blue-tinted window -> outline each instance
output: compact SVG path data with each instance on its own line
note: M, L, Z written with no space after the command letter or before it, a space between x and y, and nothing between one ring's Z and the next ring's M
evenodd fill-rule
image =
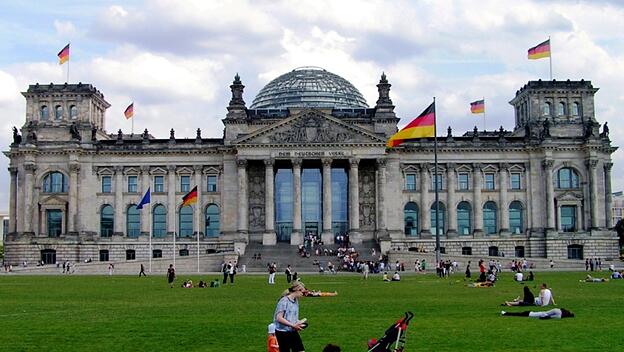
M134 193L138 192L138 176L128 176L128 192L130 193Z
M406 236L417 236L418 234L419 217L418 214L418 206L413 202L408 202L404 208L404 231Z
M521 189L521 174L519 173L512 173L511 176L511 183L510 185L512 190L517 190Z
M219 208L216 204L211 204L207 206L205 214L205 237L217 237L220 232L220 215Z
M113 234L114 216L114 212L112 206L108 205L104 205L101 210L100 215L100 237L111 237Z
M443 189L443 178L442 174L438 173L436 176L436 174L432 174L432 190L433 190L437 189L435 187L437 186L438 191Z
M55 108L55 119L57 120L61 120L63 115L63 110L61 106L59 105L58 104Z
M136 205L130 205L127 209L127 219L126 223L127 235L129 237L138 237L140 234L140 210L136 209Z
M566 104L564 102L560 102L558 105L558 116L562 116L566 115Z
M557 184L559 189L574 189L579 187L579 178L577 173L573 169L569 168L563 168L558 171Z
M434 203L431 207L431 232L434 236L436 234L443 235L445 231L445 207L443 203L439 202L439 211L436 216L436 204Z
M40 111L40 119L43 120L47 120L49 117L49 109L48 107L44 105L45 106L41 106Z
M486 173L485 176L485 189L488 190L494 190L495 188L495 175L492 173Z
M331 175L332 217L332 231L334 235L345 234L348 230L348 177L347 170L343 168L331 168Z
M574 102L572 106L572 108L571 115L575 116L579 116L580 112L580 104L578 102Z
M70 114L70 119L76 119L78 114L77 107L75 105L71 105L69 110Z
M301 183L302 209L302 225L306 233L311 233L320 235L320 230L322 230L322 179L321 170L318 168L305 168L302 170Z
M468 173L460 173L458 176L459 191L460 190L468 190L470 189L469 184L469 177Z
M484 230L485 234L489 234L489 235L497 233L497 211L496 204L490 201L486 202L483 208L483 216Z
M518 201L513 201L509 207L509 221L510 231L514 234L521 234L523 231L523 209L522 204Z
M101 183L101 192L104 193L111 193L112 189L112 177L110 176L102 176Z
M185 206L180 209L179 214L179 237L192 237L193 233L193 208L190 206Z
M190 176L181 176L180 179L180 191L186 193L190 191Z
M207 192L217 192L217 176L215 175L208 175L207 178Z
M275 228L278 241L290 241L290 236L292 232L293 220L293 171L289 167L288 169L278 169L275 175L275 218L276 224Z
M467 201L463 201L458 204L457 209L457 219L458 231L459 235L470 235L472 231L471 225L471 217L472 211L471 206Z
M576 206L570 205L563 205L560 210L561 212L561 228L563 232L576 232Z
M164 192L164 176L154 176L154 192Z
M406 190L411 191L417 190L416 189L416 175L414 174L406 174L405 176L406 186Z
M43 184L43 193L63 193L67 192L67 183L65 175L59 172L52 172L44 177Z
M48 237L59 237L62 232L62 211L58 209L47 209L46 212L47 231Z
M153 225L152 227L153 237L161 238L166 236L167 232L167 221L166 216L167 212L165 208L162 204L157 204L153 209Z

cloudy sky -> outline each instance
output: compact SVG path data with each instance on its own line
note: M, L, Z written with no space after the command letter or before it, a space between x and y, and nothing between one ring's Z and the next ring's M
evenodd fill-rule
M0 17L0 148L7 151L11 140L11 127L24 125L25 101L20 93L33 83L65 83L67 65L59 66L56 53L71 41L70 81L94 84L112 105L107 114L107 131L131 130L131 123L123 118L123 111L130 101L135 101L135 132L147 128L155 137L166 138L170 127L176 128L176 137L194 137L196 128L201 128L205 137L222 137L222 124L230 94L229 85L237 71L246 87L244 96L248 106L261 88L272 79L297 67L309 65L322 67L353 82L372 107L377 99L376 84L384 70L392 86L391 96L402 125L423 110L436 95L440 127L452 126L456 134L484 124L480 117L469 113L469 102L485 96L487 113L486 129L513 128L513 111L508 102L526 81L549 78L549 59L528 61L526 50L551 36L554 79L591 80L600 90L596 96L596 116L600 124L608 120L614 145L624 145L624 122L619 121L624 101L622 86L624 79L624 4L617 1L452 1L448 0L414 1L245 1L169 0L79 1L52 1L3 1ZM2 155L0 164L0 211L8 209L8 160ZM624 158L619 150L614 156L613 190L624 190Z

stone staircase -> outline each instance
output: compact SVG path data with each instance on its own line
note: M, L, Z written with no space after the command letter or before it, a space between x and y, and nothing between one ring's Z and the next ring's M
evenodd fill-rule
M319 268L313 263L318 260L325 268L329 260L336 265L338 262L337 256L317 256L311 253L310 257L301 257L298 253L298 247L287 243L279 243L274 246L264 246L260 243L256 242L251 242L246 246L245 255L239 258L239 270L244 264L247 272L267 272L267 264L275 262L278 268L278 273L282 273L289 264L294 272L318 272ZM366 241L362 243L352 245L359 254L359 260L378 260L379 247L374 241ZM323 247L337 251L338 245L329 245ZM374 259L371 255L372 248L374 248L377 254ZM259 254L261 259L253 259Z

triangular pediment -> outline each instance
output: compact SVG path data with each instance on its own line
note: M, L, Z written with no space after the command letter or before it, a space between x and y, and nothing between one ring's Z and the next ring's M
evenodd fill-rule
M45 197L41 199L40 203L43 205L52 206L64 206L67 202L67 200L55 195Z
M302 111L298 114L249 134L234 141L234 145L257 145L272 144L295 145L304 145L317 144L321 145L336 144L385 144L386 140L360 127L349 124L329 115L314 109L307 109Z
M575 202L583 199L583 194L579 192L569 191L564 192L564 193L557 195L556 199L560 202Z

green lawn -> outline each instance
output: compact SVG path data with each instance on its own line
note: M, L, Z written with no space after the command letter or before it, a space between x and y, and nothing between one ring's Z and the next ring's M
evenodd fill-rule
M512 281L510 273L505 273L495 288L466 288L461 275L441 280L431 275L405 275L401 283L383 283L377 275L364 282L359 276L340 275L302 276L307 287L327 291L338 291L338 297L304 298L300 305L300 318L307 317L311 326L301 333L307 351L319 351L329 342L340 345L344 351L366 351L365 342L372 337L379 338L388 326L407 310L413 311L415 316L407 332L406 351L614 351L624 349L624 323L622 303L624 280L605 283L579 283L586 273L537 273L535 285L542 281L550 284L559 307L565 307L576 313L576 318L549 321L499 316L502 301L522 294L522 286ZM276 286L266 285L266 277L238 275L236 285L213 289L195 289L169 288L163 275L142 278L123 276L15 276L1 274L0 282L0 351L248 351L266 351L266 325L270 323L276 302L282 290L286 288L284 276L278 276ZM181 275L178 280L190 278L197 282L198 276ZM519 312L522 308L503 308ZM531 284L535 295L539 290Z

